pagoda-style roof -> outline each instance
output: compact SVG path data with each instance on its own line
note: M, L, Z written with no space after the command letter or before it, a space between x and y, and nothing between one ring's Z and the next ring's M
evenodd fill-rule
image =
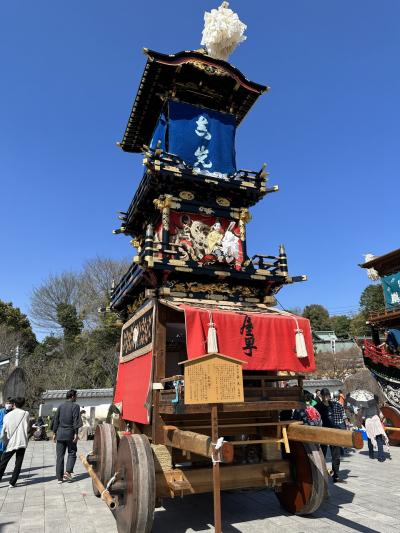
M212 58L201 51L186 51L169 55L145 49L148 58L140 84L123 138L119 145L126 152L140 152L144 145L149 145L158 118L167 99L173 99L222 112L233 114L236 118L236 125L240 123L258 98L268 87L250 81L236 68L225 61Z
M360 265L361 267L366 269L373 268L377 271L380 277L394 273L400 271L400 248L393 251L375 258L371 260Z

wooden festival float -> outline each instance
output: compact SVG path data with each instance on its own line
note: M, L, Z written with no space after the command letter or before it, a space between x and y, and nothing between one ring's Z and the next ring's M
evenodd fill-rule
M246 227L251 218L249 209L264 197L278 190L277 186L268 187L265 164L259 171L237 170L235 162L235 130L267 87L247 80L241 72L216 54L210 42L206 49L167 55L146 49L147 62L120 147L126 152L144 152L144 173L128 210L120 214L121 226L116 232L130 236L137 253L129 270L112 292L111 308L124 322L114 404L120 417L97 428L92 453L83 461L92 477L95 494L102 495L114 513L120 533L151 532L154 508L163 499L214 491L215 530L221 531L220 490L268 487L274 490L283 508L297 514L309 514L319 508L327 493L327 471L319 443L361 447L360 434L303 425L287 419L292 409L303 407L302 375L315 369L310 325L306 319L275 309L275 294L285 285L306 280L305 276L289 276L285 248L281 244L278 255L248 255ZM225 4L211 14L216 17L232 13ZM295 378L297 386L282 386Z
M390 427L400 428L400 248L379 257L367 257L367 261L360 266L368 270L368 275L372 280L381 280L385 302L385 310L371 313L367 320L371 330L372 340L365 339L363 347L364 363L372 373L381 387L387 401L386 405L382 409L386 422L390 444L400 444L400 431L390 431Z

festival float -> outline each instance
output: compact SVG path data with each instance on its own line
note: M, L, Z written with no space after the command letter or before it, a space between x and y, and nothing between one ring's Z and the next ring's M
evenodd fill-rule
M371 340L367 339L363 341L363 353L365 365L373 374L380 386L387 401L386 405L381 408L386 420L386 426L400 428L400 248L384 255L377 257L370 254L366 257L366 262L360 266L367 269L368 277L374 281L381 281L386 309L371 313L367 322L371 328ZM388 437L391 444L400 444L400 431L389 431Z
M137 252L129 269L112 292L111 308L123 321L120 356L115 388L113 422L97 427L92 453L83 461L93 480L94 492L105 500L114 513L119 533L151 532L154 509L164 499L208 492L214 492L215 531L221 531L220 490L268 487L274 490L283 508L300 516L317 510L327 495L327 469L319 444L335 444L350 447L362 447L360 434L304 425L286 418L289 411L304 406L302 385L304 374L316 370L310 325L306 319L275 308L275 294L285 285L305 281L307 276L290 276L284 245L276 253L247 255L247 226L251 219L250 208L279 188L268 184L266 165L255 171L237 169L235 159L235 132L246 115L268 87L249 80L226 60L237 44L244 40L245 26L225 2L217 9L205 14L202 49L169 54L144 49L147 60L120 147L124 152L143 153L144 174L127 210L120 213L121 226L113 232L129 236ZM288 380L296 380L296 386L286 387Z

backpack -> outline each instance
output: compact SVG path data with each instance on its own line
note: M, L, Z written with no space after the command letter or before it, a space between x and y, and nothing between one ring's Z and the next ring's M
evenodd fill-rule
M321 426L322 422L321 417L319 413L315 408L311 406L307 406L305 410L308 425L315 426Z

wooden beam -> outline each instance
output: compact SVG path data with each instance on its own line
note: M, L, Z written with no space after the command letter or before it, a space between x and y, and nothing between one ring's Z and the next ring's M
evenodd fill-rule
M235 412L245 412L249 413L259 411L273 411L288 410L300 408L304 405L303 402L297 401L269 401L247 402L235 404L219 404L218 411L222 413ZM208 404L200 404L196 405L184 405L179 407L178 411L175 405L159 405L159 413L172 415L177 414L186 414L209 413L210 411Z
M338 429L327 428L298 424L290 424L287 429L287 436L289 440L307 443L312 443L345 447L360 449L363 447L362 433Z
M172 426L164 426L164 445L176 448L210 458L212 457L212 440L209 436L190 431L185 431ZM232 463L234 454L233 446L230 442L224 442L222 449L223 463Z
M232 490L236 489L264 487L268 486L268 478L273 474L284 474L284 480L288 482L291 478L289 461L281 460L277 460L253 464L225 466L220 469L221 481L221 490ZM175 496L171 490L178 481L179 486L185 486L184 493L200 493L211 492L213 487L212 468L183 469L172 469L168 471L160 472L156 472L156 479L157 497L159 498Z

